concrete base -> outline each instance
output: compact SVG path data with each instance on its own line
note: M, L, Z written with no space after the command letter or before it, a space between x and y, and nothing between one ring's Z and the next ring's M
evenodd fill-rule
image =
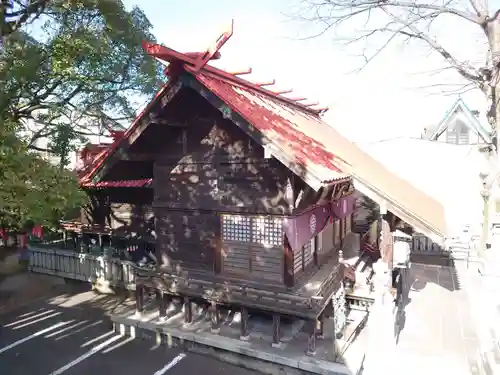
M273 348L270 343L264 345L256 340L245 341L219 334L214 334L207 330L184 330L181 326L175 327L160 323L157 317L145 316L137 318L131 313L111 316L115 331L151 341L156 344L160 343L169 347L180 347L185 350L211 356L228 363L267 374L271 375L296 374L309 374L334 375L338 374L355 375L360 372L364 353L360 353L354 361L351 354L351 360L343 359L344 363L339 363L307 356L304 351L293 350L290 345L284 345L279 348Z

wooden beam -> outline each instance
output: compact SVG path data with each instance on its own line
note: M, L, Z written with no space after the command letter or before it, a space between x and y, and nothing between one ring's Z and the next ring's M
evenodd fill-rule
M237 75L244 75L251 74L252 72L252 68L251 67L244 70L229 72L230 74Z
M273 80L269 81L260 82L256 82L255 84L261 87L266 86L271 86L275 84L276 82L274 78Z
M285 90L280 90L274 91L276 90L270 90L275 94L280 95L289 93L293 92L293 89L283 89Z

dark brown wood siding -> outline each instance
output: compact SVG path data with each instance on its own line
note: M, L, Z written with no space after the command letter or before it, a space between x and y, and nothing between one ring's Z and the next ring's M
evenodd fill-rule
M258 280L268 280L283 283L284 265L284 249L282 243L283 236L282 221L281 217L246 215L240 215L222 214L221 220L222 232L222 273Z
M251 278L257 280L271 280L282 283L283 279L283 249L279 248L267 248L261 245L252 245L239 242L223 243L222 256L222 271L224 274L247 278Z
M162 264L171 267L179 271L187 269L196 269L213 271L215 256L217 249L217 245L220 234L220 224L218 216L212 213L204 213L197 211L177 211L160 208L155 209L156 218L157 250Z
M156 224L158 258L167 263L178 261L189 267L207 269L238 274L239 264L246 261L246 277L281 280L283 276L283 237L274 249L254 243L222 242L220 215L224 213L238 213L250 215L285 215L292 212L292 198L287 196L287 187L290 183L291 172L276 160L264 158L264 149L233 122L225 119L203 97L186 97L184 105L189 104L189 110L185 110L181 123L186 126L173 127L163 126L163 145L152 151L156 153L153 170L154 180L154 207L157 219ZM191 218L194 212L199 213L196 219ZM260 259L269 259L264 264ZM136 148L135 152L146 152ZM270 276L265 275L269 270Z

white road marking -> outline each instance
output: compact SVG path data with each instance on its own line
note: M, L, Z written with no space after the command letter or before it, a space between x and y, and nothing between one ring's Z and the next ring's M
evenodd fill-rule
M8 350L13 348L36 337L40 336L52 330L65 325L69 324L73 322L73 320L72 320L64 322L60 322L52 326L39 331L32 334L26 337L8 345L0 349L0 355Z
M41 316L46 315L50 313L54 312L54 310L49 310L45 311L35 315L31 315L31 316L21 319L15 321L8 324L4 325L4 327L9 327L14 326L19 324Z
M60 336L54 338L55 341L58 341L65 338L69 337L78 333L80 333L89 328L91 328L98 325L102 323L102 321L98 321L86 325L75 330L70 331L70 332Z
M187 355L184 353L178 354L175 358L162 368L155 372L154 375L162 375L172 368L183 359Z
M82 348L92 345L92 344L105 338L114 334L116 332L112 331L108 331L108 332L89 340L81 345Z
M63 313L61 312L55 312L55 313L30 321L16 326L11 328L14 330L20 329L31 325L54 317L59 315Z
M85 321L81 321L74 324L72 324L66 327L51 333L44 336L46 338L50 338L58 335L71 329L73 329L84 324L88 322L88 320L83 320Z
M56 370L48 375L57 375L61 374L79 363L93 355L97 353L104 348L119 339L125 337L121 335L116 335L118 336L113 337L106 341L94 347L79 357L60 368Z
M18 316L17 318L23 318L27 317L31 315L33 315L41 311L45 310L45 308L39 308L39 309L23 314ZM50 311L52 311L51 309Z
M134 338L132 337L130 337L125 340L118 343L110 347L109 347L102 351L103 354L106 354L123 346L134 340Z

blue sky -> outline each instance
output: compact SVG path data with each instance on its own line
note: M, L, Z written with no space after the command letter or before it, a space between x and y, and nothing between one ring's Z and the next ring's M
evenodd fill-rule
M314 26L301 23L288 16L297 13L299 0L212 0L208 1L194 0L173 1L169 0L124 0L127 7L136 5L143 9L154 27L153 31L160 43L184 52L204 50L219 34L224 25L235 19L234 35L221 51L223 58L214 64L225 69L236 70L249 67L253 68L252 81L276 79L278 88L294 88L294 94L316 100L330 108L325 118L334 127L356 141L369 141L398 136L418 136L423 128L439 121L449 107L456 100L456 96L432 95L420 88L457 78L455 75L439 76L430 73L443 66L442 61L436 56L418 45L406 47L402 50L400 45L393 45L372 62L360 73L351 73L361 62L352 52L333 42L331 33L319 38L302 40L298 37L314 34ZM454 28L453 38L446 40L447 46L469 56L474 48L475 36L463 29L447 24ZM485 111L481 95L472 93L463 96L470 108Z

